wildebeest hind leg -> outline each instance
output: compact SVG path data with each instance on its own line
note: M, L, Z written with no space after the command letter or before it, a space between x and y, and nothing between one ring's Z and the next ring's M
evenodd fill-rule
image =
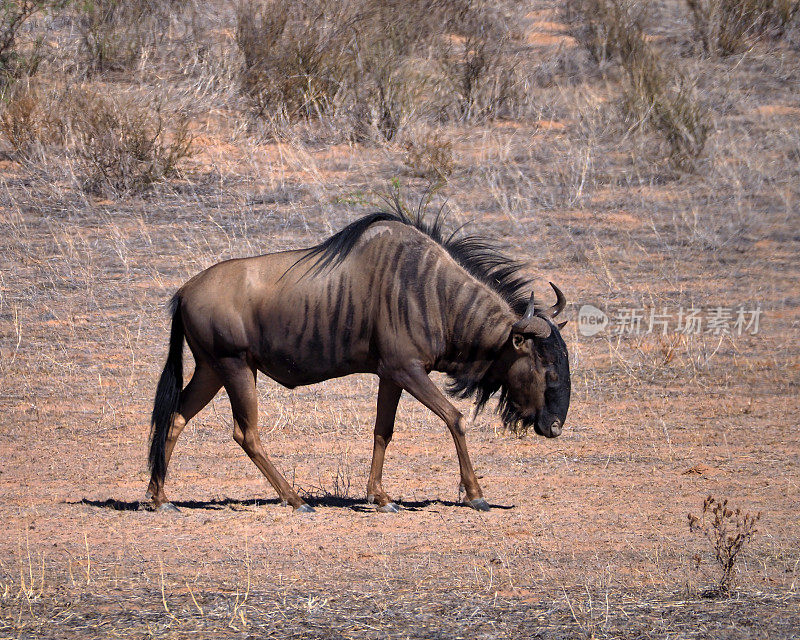
M178 438L188 422L213 399L221 387L222 383L216 373L206 364L198 362L194 373L190 381L181 393L180 398L179 412L174 416L165 444L165 468L169 464L171 456ZM148 488L148 492L157 508L164 509L174 508L168 500L164 492L163 482L152 476Z
M387 378L381 378L379 384L376 419L374 431L374 441L372 461L367 486L367 498L370 503L377 502L378 510L384 512L397 512L399 509L382 488L382 472L386 447L392 439L397 406L402 392L400 387Z
M297 510L305 512L314 510L302 500L268 458L263 448L257 426L257 416L256 371L243 363L238 367L227 369L224 381L224 385L231 402L234 424L233 438L243 449L267 479L283 501L289 503Z
M480 511L489 511L489 505L483 497L482 492L472 466L467 449L464 428L465 420L461 413L449 402L428 376L424 369L420 366L412 366L406 369L393 373L393 379L413 396L431 410L445 422L453 438L459 462L461 481L466 491L467 503L473 508Z

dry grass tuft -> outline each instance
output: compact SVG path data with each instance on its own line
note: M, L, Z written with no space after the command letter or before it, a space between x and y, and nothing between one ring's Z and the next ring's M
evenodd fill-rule
M30 165L47 166L55 154L67 159L83 189L89 192L116 196L144 191L154 184L177 175L180 163L191 155L193 139L188 129L188 118L169 109L159 97L137 102L131 98L107 98L88 88L69 88L59 91L45 91L39 87L26 85L15 90L0 117L0 128L16 156Z
M318 116L328 108L344 80L343 64L346 26L354 19L346 3L319 0L308 3L295 1L289 6L279 2L253 3L240 3L237 13L236 42L244 57L244 68L242 74L242 88L253 100L260 116L266 111L279 112L289 118Z
M78 5L77 22L81 38L81 46L87 62L87 71L101 72L112 71L121 71L133 67L149 42L155 25L152 23L157 16L157 2L150 0L121 1L117 0L89 0Z
M12 90L7 98L5 108L0 115L0 130L10 145L15 154L25 155L33 144L43 137L43 127L46 121L46 115L43 111L39 92L27 85L21 85Z
M192 138L189 132L187 118L165 110L161 101L139 104L129 99L108 99L92 93L77 93L72 104L75 140L74 153L82 174L83 187L90 192L118 194L143 191L153 184L177 175L180 162L191 154ZM169 121L173 123L171 132L166 128Z
M439 132L433 133L427 132L424 134L407 140L404 145L405 151L403 162L413 176L423 178L433 184L444 184L454 171L454 161L452 145L452 141Z
M678 168L691 169L696 159L702 154L712 128L710 112L698 99L694 81L682 71L660 61L650 48L643 46L633 48L629 56L624 58L625 81L623 85L623 109L626 120L633 129L645 126L659 133L666 142L670 162Z
M633 48L639 48L646 8L639 0L565 0L561 9L561 15L571 36L584 47L596 63L602 65L617 57L627 57L634 53Z

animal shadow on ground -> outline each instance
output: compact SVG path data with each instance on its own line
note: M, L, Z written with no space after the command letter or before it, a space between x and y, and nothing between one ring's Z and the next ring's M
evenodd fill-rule
M204 501L189 500L171 502L180 509L194 509L217 510L227 509L236 510L247 510L251 507L260 507L268 505L279 505L280 501L276 498L272 499L246 499L218 498ZM104 500L93 500L84 498L78 501L64 501L63 504L76 505L86 505L98 508L119 511L153 511L152 503L148 500L136 501L127 501L111 498ZM347 508L359 512L370 512L375 510L374 506L359 498L323 496L321 497L306 497L307 503L314 507L326 507ZM412 511L418 511L435 506L468 508L467 506L453 501L437 500L397 501L403 510ZM494 509L511 510L515 505L507 505L489 504Z

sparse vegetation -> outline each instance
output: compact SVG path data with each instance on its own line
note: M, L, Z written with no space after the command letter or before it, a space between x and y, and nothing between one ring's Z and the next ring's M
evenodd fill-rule
M8 0L0 3L0 88L8 84L11 80L24 76L34 75L42 59L41 44L41 38L35 38L24 48L20 46L19 36L27 21L37 15L45 12L58 10L67 4L67 0Z
M654 640L702 632L726 638L794 638L800 625L800 534L797 527L798 382L800 142L798 14L782 30L748 31L734 55L722 55L712 29L707 53L685 0L572 2L568 25L559 2L292 0L284 5L148 0L39 5L6 41L0 105L0 638L174 637L509 638L621 637ZM259 375L259 425L265 450L290 483L314 497L318 516L305 520L286 511L231 436L230 404L222 397L198 414L180 436L170 482L181 517L145 511L147 421L169 330L163 306L188 277L221 260L312 246L383 203L375 201L390 180L415 214L421 193L432 217L444 206L445 226L503 242L506 253L525 262L539 305L552 305L551 278L569 298L563 335L571 357L572 401L563 434L556 440L504 433L490 403L469 428L469 452L494 511L484 518L460 506L453 444L437 416L404 393L383 479L387 490L402 500L402 514L377 514L364 498L375 412L375 378L357 375L290 390ZM726 541L751 531L734 558L728 597L702 598L704 588L722 596L713 509L698 512L707 493L738 501L742 527L730 502ZM763 310L758 331L676 330L690 308L728 307L732 326L738 306ZM593 338L582 335L575 317L585 303L608 311L610 324ZM643 309L639 333L619 331L618 311ZM649 329L650 312L670 318L667 330ZM686 513L698 514L694 532L687 527ZM7 16L25 3L3 4ZM455 400L465 417L472 406Z
M34 88L23 85L15 88L6 99L5 108L0 115L0 130L11 146L12 150L18 154L25 154L31 145L44 137L43 128L45 124L46 116L43 112L38 91Z
M689 527L691 531L702 535L711 543L716 561L722 571L717 587L706 594L711 595L728 595L733 588L735 576L734 571L739 555L756 532L756 523L761 519L761 513L753 514L736 509L728 508L728 499L719 500L710 495L704 501L701 516L688 515Z
M629 59L641 53L643 26L646 13L646 5L638 0L564 0L561 11L562 17L571 36L584 47L597 64L603 65L615 58Z
M787 27L800 16L800 3L796 0L686 0L692 19L692 24L706 54L730 55L744 50L759 40L765 38L780 38L786 31Z
M479 117L494 117L515 112L514 107L527 99L518 72L523 61L517 52L524 38L518 26L522 15L520 8L510 4L465 0L455 10L456 17L447 21L454 33L440 56L453 86L456 88L458 116L463 119L469 120ZM457 39L462 39L463 43L457 43Z
M192 140L185 117L164 110L163 104L138 104L132 100L111 100L89 93L77 93L72 104L75 141L74 152L83 176L83 188L93 192L127 193L141 191L153 184L177 174L179 163L191 154ZM171 131L167 130L167 121L172 123Z
M157 8L159 3L155 0L86 0L77 4L77 21L80 31L82 48L87 60L87 71L93 72L120 71L133 66L139 58L155 31L159 29Z
M103 97L88 89L74 88L48 95L39 88L21 86L13 93L0 117L0 129L16 154L30 164L42 164L53 152L68 158L82 187L89 192L115 195L144 191L152 184L177 175L180 162L191 155L192 141L187 119L167 108L159 101L141 103L132 99Z
M623 111L627 121L633 129L646 125L660 134L667 144L669 158L673 165L682 168L690 168L703 151L712 128L710 112L698 100L693 81L683 72L659 62L641 38L638 46L630 48L630 53L623 58L625 81L623 85Z
M452 147L452 142L438 133L434 133L407 140L405 144L406 153L403 158L403 162L414 176L424 178L431 184L445 184L455 168Z
M351 0L344 2L298 0L292 3L252 2L240 4L237 16L237 43L245 59L241 86L254 102L258 114L272 118L318 118L325 114L337 113L348 117L354 138L363 142L376 130L384 140L392 140L411 113L424 120L451 118L466 120L503 115L524 99L516 72L520 59L512 47L521 37L512 27L514 16L483 0L446 3L417 0L410 2L375 2L371 0Z
M572 34L586 49L597 63L602 65L611 60L617 60L623 69L623 113L626 121L632 129L645 127L658 133L667 143L669 158L673 165L683 168L690 168L693 162L702 152L711 129L710 114L697 98L693 80L672 63L667 63L646 40L643 25L646 18L646 5L636 0L566 0L563 13Z
M356 17L348 10L348 4L321 0L309 2L295 2L288 6L281 2L251 3L240 3L237 15L236 42L244 57L242 80L243 89L254 101L260 115L269 110L291 118L300 116L313 117L328 109L345 79L344 62L347 26L353 27Z

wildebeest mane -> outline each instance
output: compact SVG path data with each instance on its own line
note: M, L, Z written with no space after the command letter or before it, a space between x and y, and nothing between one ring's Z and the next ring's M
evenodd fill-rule
M365 231L374 224L384 221L394 221L410 226L422 232L438 244L464 269L473 277L495 291L511 308L519 316L523 315L527 307L531 281L521 274L524 263L510 258L503 253L491 242L476 235L462 234L460 228L446 236L443 228L442 209L429 221L425 219L421 206L414 215L407 214L397 197L389 202L392 211L379 211L360 218L312 249L292 266L309 263L307 274L315 275L341 264L351 252ZM450 374L446 392L460 398L474 397L479 409L499 390L498 410L504 423L512 426L519 418L507 400L505 389L492 377L491 372L474 373L468 368L461 373Z
M298 266L302 263L310 263L307 273L317 274L341 264L349 255L365 231L374 224L384 221L394 221L410 226L422 232L446 250L451 257L474 278L488 286L503 298L516 314L522 315L526 310L531 282L520 273L525 263L507 257L489 241L475 235L460 234L462 227L445 237L441 209L430 223L425 219L421 207L414 216L408 215L396 197L390 204L393 211L379 211L365 216L355 221L317 246L313 247L290 268Z

